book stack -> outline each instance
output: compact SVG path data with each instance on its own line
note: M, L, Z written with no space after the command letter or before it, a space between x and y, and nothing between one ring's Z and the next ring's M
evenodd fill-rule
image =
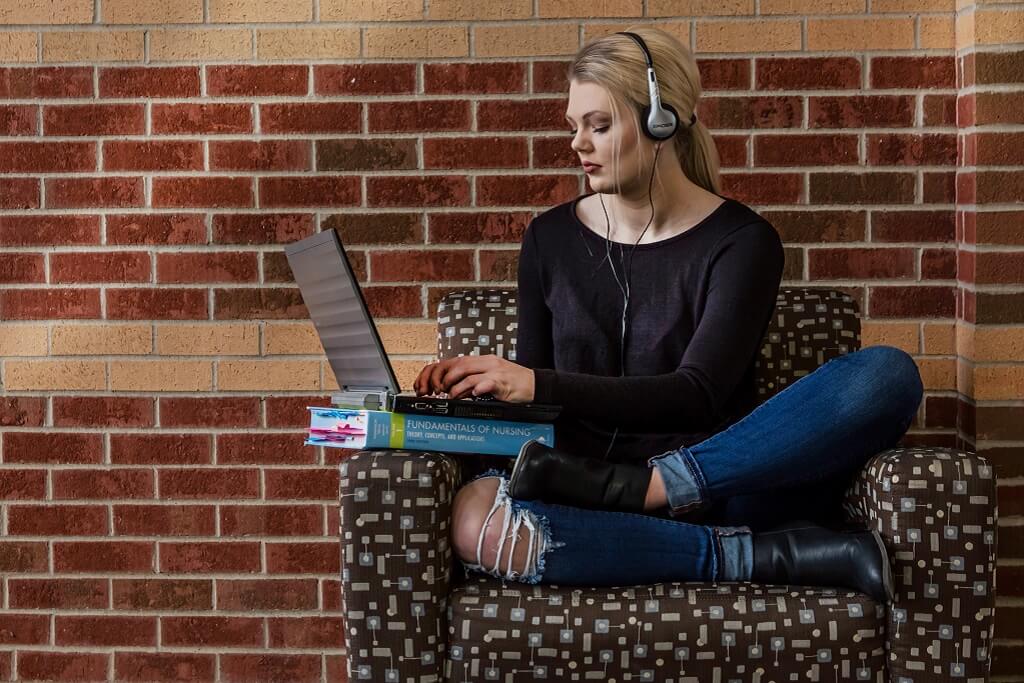
M552 424L486 419L418 415L346 406L329 407L308 407L311 415L309 433L305 443L311 445L357 449L397 449L516 456L524 443L532 439L554 447L554 428Z

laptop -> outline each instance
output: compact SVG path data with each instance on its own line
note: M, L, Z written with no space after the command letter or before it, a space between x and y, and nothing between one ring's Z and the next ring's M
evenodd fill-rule
M332 228L285 246L285 254L341 391L331 396L334 404L350 407L437 416L479 418L531 422L554 422L562 407L549 404L504 402L487 395L455 399L430 396L417 396L414 391L402 392L339 236Z

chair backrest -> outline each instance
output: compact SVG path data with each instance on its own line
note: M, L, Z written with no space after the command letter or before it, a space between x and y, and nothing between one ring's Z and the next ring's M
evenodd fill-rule
M775 312L768 325L757 360L757 391L761 402L833 358L860 349L860 322L857 302L843 291L824 287L779 287ZM517 290L513 288L475 288L452 291L439 300L437 315L438 359L469 355L496 355L515 361L517 318Z

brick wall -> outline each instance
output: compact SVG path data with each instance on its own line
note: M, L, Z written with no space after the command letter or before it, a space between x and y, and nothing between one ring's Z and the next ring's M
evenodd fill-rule
M785 284L832 285L855 295L863 314L863 343L899 346L915 356L926 384L926 398L905 443L964 447L993 457L1000 478L1001 528L994 674L1011 678L1024 668L1024 534L1023 475L1024 197L1024 12L1019 5L955 6L952 0L566 1L360 0L10 0L0 10L0 679L341 680L345 674L336 536L339 451L301 446L306 404L323 403L335 386L280 247L324 228L341 231L404 388L435 351L433 315L442 293L467 284L514 285L519 239L531 216L586 190L564 126L566 61L585 40L639 22L658 23L696 50L706 91L698 115L714 130L722 158L725 193L751 205L775 224L786 244Z

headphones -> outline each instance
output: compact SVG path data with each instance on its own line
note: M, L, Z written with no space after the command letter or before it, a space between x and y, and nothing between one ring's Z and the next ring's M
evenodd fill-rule
M617 32L633 39L644 53L647 66L647 77L649 96L649 104L642 109L640 116L640 126L645 135L652 140L660 142L671 138L679 129L679 118L675 109L670 105L661 102L659 89L651 54L643 39L637 34L629 32ZM654 159L648 192L652 210L651 217L630 253L628 265L625 264L620 243L620 260L625 266L625 288L619 279L611 259L610 224L603 200L599 195L606 219L606 256L613 275L624 298L624 304L621 321L620 354L620 377L624 377L626 326L629 303L631 263L636 247L654 218L653 198L651 194L654 173L660 148L659 144ZM607 459L616 438L619 429L617 426L603 458ZM690 120L691 127L697 118L695 112Z

